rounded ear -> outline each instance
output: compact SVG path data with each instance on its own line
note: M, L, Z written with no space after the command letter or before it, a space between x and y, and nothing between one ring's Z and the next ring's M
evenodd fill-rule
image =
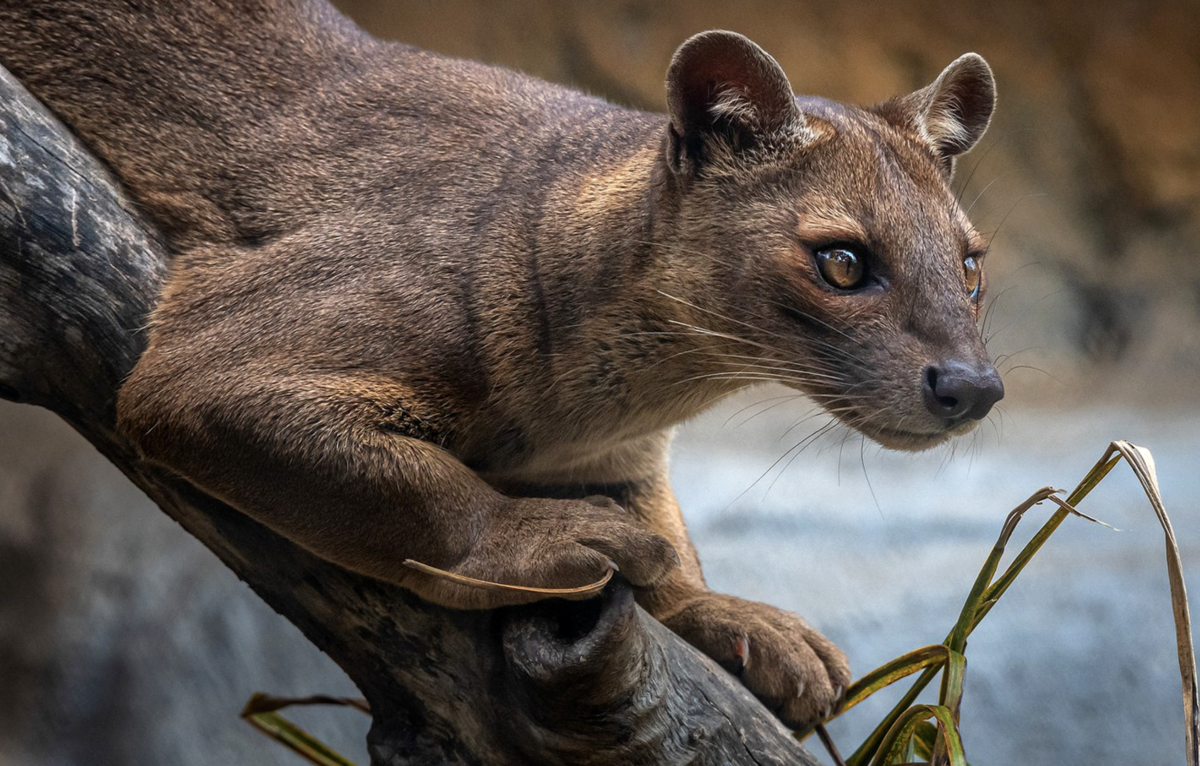
M996 93L994 77L988 63L977 53L966 53L947 66L933 83L911 94L887 103L880 108L885 117L914 129L939 155L947 161L970 150L982 137L990 121L995 107Z
M730 31L715 30L698 34L685 41L675 53L667 74L667 95L672 131L685 150L697 160L702 155L705 142L716 135L731 140L735 148L759 142L770 135L803 126L803 118L795 102L789 81L779 64L759 46L744 36Z

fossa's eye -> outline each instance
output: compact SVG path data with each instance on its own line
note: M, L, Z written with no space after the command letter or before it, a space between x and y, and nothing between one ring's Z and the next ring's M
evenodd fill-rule
M831 247L816 251L815 256L819 272L825 282L836 288L844 290L852 290L862 286L865 276L865 270L864 259L853 250L843 247Z
M980 293L982 268L976 256L968 256L963 262L966 283L971 300L978 300Z

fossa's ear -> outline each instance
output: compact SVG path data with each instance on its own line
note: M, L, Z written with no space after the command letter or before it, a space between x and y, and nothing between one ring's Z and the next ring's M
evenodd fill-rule
M667 74L667 95L670 117L670 144L668 160L676 171L685 172L697 169L716 151L737 153L768 142L775 137L798 134L804 130L804 119L796 104L789 81L779 64L759 46L744 36L733 32L717 30L699 33L685 41L675 53Z
M995 82L990 67L982 57L974 53L966 53L947 66L933 83L909 95L892 100L880 106L878 111L889 120L914 130L943 160L948 171L953 169L953 158L970 150L982 137L992 117L996 100Z

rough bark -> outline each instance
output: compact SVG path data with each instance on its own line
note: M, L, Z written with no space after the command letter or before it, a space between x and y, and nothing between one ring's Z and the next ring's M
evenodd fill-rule
M345 670L369 700L374 716L368 744L374 764L815 764L786 731L737 681L638 609L627 586L615 583L602 598L582 603L555 602L492 612L455 612L434 607L397 588L347 572L313 556L170 473L140 461L115 428L115 392L145 346L145 322L164 281L168 260L166 247L104 169L6 70L0 70L0 397L43 406L63 417L169 514Z

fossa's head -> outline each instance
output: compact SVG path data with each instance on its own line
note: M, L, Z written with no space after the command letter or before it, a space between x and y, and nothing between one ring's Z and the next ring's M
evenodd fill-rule
M996 98L990 69L980 56L970 53L951 63L930 86L866 110L817 98L795 97L783 70L766 52L744 37L730 32L708 32L691 38L678 49L668 74L669 125L663 151L676 211L671 239L675 276L662 291L675 300L708 352L713 372L749 380L774 379L807 392L841 420L888 447L919 450L971 429L1003 395L1003 385L985 350L977 325L984 289L985 242L972 227L949 187L955 158L977 144L990 119Z

